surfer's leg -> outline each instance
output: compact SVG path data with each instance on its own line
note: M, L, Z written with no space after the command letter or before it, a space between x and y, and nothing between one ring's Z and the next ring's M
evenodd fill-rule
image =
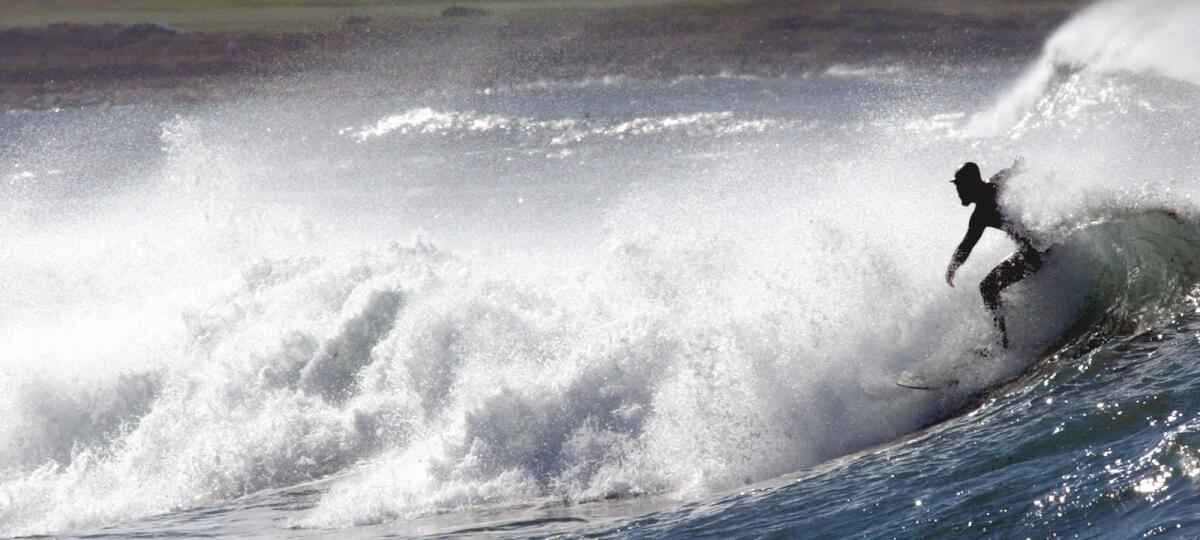
M1016 253L1005 260L992 270L980 284L980 290L985 306L992 311L996 311L1002 307L1000 292L1009 286L1023 278L1026 274L1024 253Z
M993 314L993 321L1000 333L1002 346L1007 348L1008 344L1006 326L1000 292L1040 269L1043 262L1042 254L1032 249L1025 249L1009 257L990 272L980 284L980 290L986 307Z
M1007 333L1000 293L1004 289L1020 280L1034 270L1029 267L1031 262L1025 252L1018 252L1001 263L990 272L980 284L980 290L985 306L992 314L994 323L1000 333L1002 347L1007 348L1008 344Z

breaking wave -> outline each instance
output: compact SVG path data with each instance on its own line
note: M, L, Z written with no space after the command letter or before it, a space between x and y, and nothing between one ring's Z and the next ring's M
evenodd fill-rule
M1200 86L1200 59L1195 54L1194 24L1200 17L1200 5L1188 0L1150 0L1143 2L1123 0L1109 0L1095 4L1074 17L1055 32L1045 45L1041 56L992 109L977 115L970 126L976 135L992 136L1002 134L1032 112L1044 98L1063 78L1097 77L1101 79L1114 73L1141 73L1170 78Z
M39 119L5 153L5 252L0 254L0 351L0 534L48 534L92 528L321 480L313 504L280 520L293 528L342 528L487 507L658 495L680 502L774 478L904 436L945 417L1027 368L1145 330L1185 309L1200 276L1196 215L1200 184L1194 54L1167 65L1164 53L1196 44L1176 20L1198 20L1194 2L1102 3L1069 22L1048 42L1044 56L995 107L973 117L954 104L879 99L870 110L804 89L795 95L829 104L791 116L770 108L788 81L772 81L751 107L613 112L644 96L622 84L597 83L610 101L588 103L589 117L533 112L473 94L458 106L367 104L362 108L283 102L189 111L140 111L152 135L121 143L138 151L103 179L76 168L78 144L50 151L64 133L117 121L101 110ZM1012 183L1006 203L1052 247L1051 265L1010 291L1014 347L961 387L937 395L898 389L895 376L918 360L959 357L995 340L973 287L946 288L941 273L965 221L945 181L966 158L996 170L1021 152L1031 169ZM961 283L974 283L1012 247L989 235L960 275ZM844 67L829 74L840 84L907 73ZM547 160L546 147L587 148Z

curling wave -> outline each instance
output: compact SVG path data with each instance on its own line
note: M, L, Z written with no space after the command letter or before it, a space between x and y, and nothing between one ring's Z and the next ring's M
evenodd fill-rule
M1058 234L1065 235L1060 245L1054 247L1057 271L1070 274L1071 286L1084 290L1087 299L1084 308L1072 329L1062 336L1062 348L1053 352L1068 356L1076 356L1112 339L1134 336L1156 325L1160 325L1183 312L1200 282L1200 224L1171 210L1112 211L1096 219L1065 226ZM1070 269L1086 269L1084 275Z
M994 107L973 117L970 128L973 133L980 136L1001 135L1029 114L1054 86L1054 82L1068 75L1081 72L1100 76L1123 72L1162 76L1200 86L1200 57L1197 53L1194 26L1200 18L1200 4L1187 0L1111 0L1098 3L1079 14L1058 29L1045 45L1041 56L999 101Z

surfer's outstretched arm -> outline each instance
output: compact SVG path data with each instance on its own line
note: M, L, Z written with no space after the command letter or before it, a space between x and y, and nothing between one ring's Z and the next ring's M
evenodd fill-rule
M973 218L966 234L955 251L948 267L946 275L946 281L952 288L954 285L953 280L957 270L968 258L973 248L980 239L983 233L984 227L976 224Z
M1010 167L1001 170L989 178L989 182L998 186L1002 186L1006 181L1023 172L1025 168L1025 161L1023 157L1017 156Z

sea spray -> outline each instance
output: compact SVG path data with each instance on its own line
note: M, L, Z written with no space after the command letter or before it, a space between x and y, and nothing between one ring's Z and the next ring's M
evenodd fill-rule
M6 434L5 530L12 533L68 530L213 502L346 472L310 514L291 518L298 525L341 526L549 496L579 501L656 492L686 497L769 478L902 434L944 413L946 403L893 391L892 373L921 352L924 334L952 341L987 326L972 295L950 299L922 261L945 250L927 245L928 255L915 258L901 237L920 228L921 204L888 207L885 194L860 194L854 204L875 200L869 208L846 213L857 161L789 157L782 168L748 158L725 164L690 157L705 144L720 144L709 131L627 130L630 141L604 136L612 125L652 126L654 119L598 123L577 147L584 152L630 152L645 144L686 144L677 169L641 186L601 185L600 193L618 190L599 230L564 231L596 246L556 268L538 262L562 260L532 251L517 260L449 249L424 240L345 245L358 234L354 220L314 225L263 183L264 162L233 142L257 131L288 132L275 114L266 126L234 125L193 115L163 120L161 149L147 161L152 181L111 194L107 213L95 214L92 246L76 264L60 257L54 276L91 279L96 290L127 291L118 305L82 293L56 308L86 324L122 305L140 318L118 317L100 334L124 360L107 370L89 338L34 354L35 333L8 339L29 360L5 364L5 384L41 389L4 395L18 430ZM75 395L71 386L39 382L38 367L69 362L75 354L98 366L78 383L93 390ZM46 411L56 395L73 397L74 411L109 403L110 410L71 424ZM503 161L512 144L526 144L522 134L495 133L487 160ZM75 244L49 227L41 248L69 251ZM381 143L329 134L341 153ZM891 216L893 227L870 235L863 216ZM58 319L31 317L27 324L61 328ZM769 135L755 130L720 137L735 140ZM261 156L285 152L269 137ZM19 427L57 425L54 434ZM15 261L15 276L35 275ZM807 126L781 136L808 137ZM489 223L465 223L483 235Z
M223 505L321 479L304 508L279 510L275 522L299 527L351 527L459 511L654 495L676 501L699 499L784 475L912 433L1042 359L1038 353L1071 335L1067 329L1092 311L1112 311L1100 338L1150 328L1177 308L1191 285L1177 244L1148 242L1158 235L1184 236L1146 212L1170 211L1185 225L1195 221L1195 88L1155 74L1068 68L1038 87L1028 109L998 139L963 137L969 105L996 86L975 79L941 77L944 94L917 98L872 87L875 100L864 106L852 91L864 83L836 73L825 78L589 86L577 90L589 117L473 95L457 103L309 102L297 99L142 112L152 145L130 134L135 157L121 161L132 174L97 180L68 170L71 183L28 163L38 140L52 141L73 126L113 121L91 111L45 121L51 127L28 128L10 174L31 173L7 185L0 408L9 420L0 428L0 533L56 533ZM1013 181L1007 202L1050 244L1071 243L1062 257L1069 265L1020 283L1007 294L1021 351L973 384L938 396L895 388L895 376L915 361L989 345L995 337L974 285L1012 246L993 233L979 247L952 290L940 280L967 220L947 182L961 161L978 160L989 173L1025 154L1031 170ZM1114 275L1154 272L1170 278L1129 289L1090 289L1095 269ZM713 87L750 96L790 96L711 106ZM79 156L47 142L41 161L70 163ZM1143 257L1125 246L1172 245L1170 258ZM905 84L927 84L918 69L903 72Z
M1082 73L1100 77L1115 73L1143 73L1175 79L1200 86L1200 59L1195 54L1197 46L1194 25L1200 18L1200 5L1188 0L1108 0L1097 3L1069 20L1048 39L1041 55L991 109L976 114L970 125L971 132L980 136L1001 136L1028 115L1037 104L1053 91L1054 82Z

